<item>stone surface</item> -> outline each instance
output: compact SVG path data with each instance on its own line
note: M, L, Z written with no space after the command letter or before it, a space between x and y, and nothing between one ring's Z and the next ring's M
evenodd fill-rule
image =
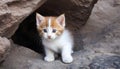
M4 37L0 37L0 62L4 60L9 52L9 51L11 47L10 41L6 38Z
M94 61L89 65L90 67L90 69L120 69L120 56L104 56L100 57L97 57L91 61Z
M118 2L116 2L120 0L98 0L98 1L95 5L89 18L86 24L79 30L76 31L81 33L77 34L82 36L78 37L78 38L82 40L84 49L83 49L72 54L74 58L74 62L70 64L63 64L60 58L55 58L57 59L53 62L48 63L48 62L43 61L43 58L44 56L33 51L27 48L16 45L14 47L9 56L6 60L0 67L0 69L57 69L55 68L60 69L120 69L120 31L120 13L119 15L120 10L120 6Z
M0 62L4 60L3 59L7 56L5 55L8 54L8 49L9 49L11 48L9 40L6 38L11 38L11 37L17 29L19 25L27 16L33 12L43 4L46 0L0 0ZM3 37L5 38L2 38Z
M120 61L118 60L120 60L120 56L118 56L117 54L97 53L93 52L95 51L84 50L78 51L80 52L74 52L76 53L72 54L74 58L74 62L73 62L70 64L64 64L61 60L60 58L56 58L56 60L52 62L47 62L43 60L43 58L44 56L33 51L27 48L16 45L13 45L14 47L10 53L7 58L3 63L3 64L0 65L0 69L57 69L55 68L60 69L98 69L96 68L101 69L103 69L104 66L106 69L108 68L108 69L112 66L115 66L111 68L115 68L117 67L119 69L119 65ZM97 68L100 66L102 68Z
M18 27L19 25L23 20L24 19L30 14L43 4L46 0L0 0L0 36L2 36L10 38L14 33Z
M116 51L117 54L118 52L119 54L120 50L119 51L120 47L119 43L120 39L119 40L120 36L119 37L120 33L120 29L119 31L120 27L119 28L120 24L120 13L119 15L120 9L119 10L120 6L120 5L117 4L116 6L116 2L113 0L108 0L110 1L105 0L102 0L98 1L98 2L93 9L91 15L88 20L87 23L80 31L83 38L84 43L86 47L84 48L91 48L92 51L93 49L97 51L98 52L111 52Z
M56 15L54 16L58 15L57 16L64 13L65 14L67 23L68 23L67 25L68 27L70 23L70 28L73 27L74 27L74 26L79 28L79 26L82 26L80 25L85 24L91 12L92 8L97 1L98 0L60 0L58 1L54 0L50 0L48 1L38 9L38 12L43 15L46 16L51 16ZM74 30L74 29L75 28L71 29Z

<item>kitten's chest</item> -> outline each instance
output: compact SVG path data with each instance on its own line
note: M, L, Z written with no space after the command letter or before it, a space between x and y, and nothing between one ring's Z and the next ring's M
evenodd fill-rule
M51 42L43 41L44 46L45 46L57 52L61 50L63 45L61 42L62 41L55 41Z

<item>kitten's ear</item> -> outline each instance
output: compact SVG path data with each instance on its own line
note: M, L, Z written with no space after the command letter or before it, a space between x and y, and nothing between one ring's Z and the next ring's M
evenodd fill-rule
M36 25L39 26L44 20L45 19L44 16L43 16L38 13L36 13Z
M59 24L63 27L65 27L65 15L63 14L59 16L58 15L57 19L56 19Z

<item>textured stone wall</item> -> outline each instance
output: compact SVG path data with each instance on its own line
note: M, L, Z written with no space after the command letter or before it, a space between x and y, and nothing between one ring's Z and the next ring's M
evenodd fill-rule
M63 13L65 14L66 18L67 26L74 29L71 30L76 30L76 27L79 29L81 25L85 24L91 12L92 8L97 1L98 0L58 0L60 1L54 0L50 0L48 1L37 10L37 12L41 13L42 15L49 16L59 15Z
M11 44L9 40L7 38L3 37L4 38L0 37L0 62L2 62L6 57L9 53L10 47L11 49Z
M18 28L20 23L29 15L42 5L46 0L0 0L0 62L4 60L6 56L7 53L8 55L10 48L11 50L12 45L10 44L10 40L9 40L14 33L17 29Z
M14 33L18 27L21 22L31 13L37 9L39 7L41 7L39 6L43 4L41 3L43 3L47 0L0 0L0 36L2 36L10 38Z

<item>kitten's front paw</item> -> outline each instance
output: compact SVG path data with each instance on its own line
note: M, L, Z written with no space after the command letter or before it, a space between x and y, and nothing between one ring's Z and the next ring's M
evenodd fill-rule
M47 57L47 56L43 59L48 62L54 61L54 57Z
M73 57L71 56L68 57L68 56L64 57L62 59L64 63L71 63L73 61Z

